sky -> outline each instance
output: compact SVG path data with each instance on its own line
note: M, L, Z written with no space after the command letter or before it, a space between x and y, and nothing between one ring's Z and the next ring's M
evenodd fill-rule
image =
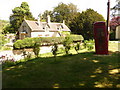
M84 11L89 8L93 9L99 13L102 14L105 19L107 18L107 4L108 0L0 0L0 19L5 20L9 20L10 13L11 15L12 13L12 9L16 8L14 7L18 7L20 6L22 2L27 2L30 8L30 10L35 18L37 18L37 16L41 13L42 13L46 10L53 10L53 8L57 6L60 2L62 2L66 4L73 3L75 5L77 5L77 9L78 8L80 12ZM110 3L111 7L112 7L116 5L116 0L110 0L111 4Z

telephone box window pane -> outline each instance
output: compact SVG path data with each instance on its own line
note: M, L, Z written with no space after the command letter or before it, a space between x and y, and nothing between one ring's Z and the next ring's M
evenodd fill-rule
M105 35L104 30L103 28L97 28L97 33L99 37L104 37L105 36L104 33Z

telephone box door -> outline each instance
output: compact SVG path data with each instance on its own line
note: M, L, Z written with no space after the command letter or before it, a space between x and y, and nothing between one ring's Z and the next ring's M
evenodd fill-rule
M97 22L95 23L94 24L94 34L95 44L95 48L96 54L108 54L108 30L107 32L105 22Z

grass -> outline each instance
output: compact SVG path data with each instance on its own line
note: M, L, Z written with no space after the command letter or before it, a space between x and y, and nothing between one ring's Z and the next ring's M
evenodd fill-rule
M120 56L120 54L114 51L111 55L105 56L95 56L94 51L88 52L87 52L83 50L81 53L77 54L74 51L71 51L75 53L73 53L69 55L65 55L65 54L59 52L59 54L57 57L57 61L55 61L55 58L50 54L52 53L43 54L38 58L34 58L25 62L19 63L16 65L3 68L2 77L3 81L2 86L3 84L3 88L120 88L120 82L119 80L120 76L120 72L118 71L120 68L120 61L118 61L118 59Z

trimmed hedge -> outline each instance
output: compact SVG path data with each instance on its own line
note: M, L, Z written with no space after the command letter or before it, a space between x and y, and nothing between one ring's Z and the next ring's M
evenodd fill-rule
M55 41L57 43L59 43L57 44L63 43L63 42L65 38L65 37L37 37L33 38L26 38L22 40L18 40L14 43L13 48L16 49L30 48L33 48L35 43L39 43L40 47L42 45L53 45ZM68 37L69 37L74 41L79 41L84 40L82 36L83 35L70 35L66 37Z

